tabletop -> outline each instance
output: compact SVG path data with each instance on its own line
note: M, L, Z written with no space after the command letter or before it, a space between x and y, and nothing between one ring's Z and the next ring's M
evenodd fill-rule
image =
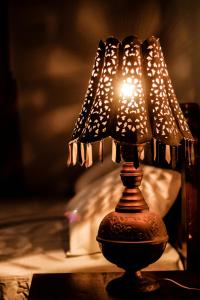
M143 299L155 299L153 300L162 299L162 300L169 299L184 300L188 299L193 300L200 299L200 291L187 290L177 286L173 282L166 280L166 278L174 280L183 285L190 287L200 288L200 273L196 272L182 271L156 271L154 272L141 272L145 276L149 276L157 279L160 284L160 288L156 291L151 293L139 294L136 295L134 292L127 294L117 292L110 294L106 288L107 284L113 279L120 276L120 273L108 273L104 272L98 273L65 273L43 274L34 274L30 290L29 300L68 300L66 299L74 300L78 299L79 300L100 300Z

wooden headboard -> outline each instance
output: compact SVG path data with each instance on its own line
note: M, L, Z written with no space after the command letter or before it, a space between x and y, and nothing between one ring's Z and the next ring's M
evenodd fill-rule
M185 164L181 166L179 170L182 174L182 187L178 197L174 205L165 218L165 222L168 230L170 233L170 242L180 252L185 269L195 271L199 270L200 264L200 121L200 114L199 105L196 103L182 103L181 106L183 112L186 118L193 135L195 139L195 143L194 147L195 151L195 164L191 165Z
M200 120L200 112L199 107L197 103L183 103L181 106L185 116L195 139L195 165L186 165L182 171L182 226L183 230L182 234L183 240L182 248L185 252L185 268L189 270L199 270L200 264Z

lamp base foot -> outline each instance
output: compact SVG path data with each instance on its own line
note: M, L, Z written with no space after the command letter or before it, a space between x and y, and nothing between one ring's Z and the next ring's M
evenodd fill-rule
M122 276L118 278L114 279L107 284L106 289L110 295L130 295L130 293L139 293L139 294L143 293L147 293L156 291L160 286L157 280L155 279L150 277L146 277L142 275L140 271L134 272L132 272L126 271L123 276Z

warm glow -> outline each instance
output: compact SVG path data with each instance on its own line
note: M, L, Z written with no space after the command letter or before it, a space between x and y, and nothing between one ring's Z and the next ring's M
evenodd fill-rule
M122 96L127 97L132 97L135 93L135 86L132 82L132 80L128 78L126 82L123 82L122 86L121 84L121 89L120 89Z

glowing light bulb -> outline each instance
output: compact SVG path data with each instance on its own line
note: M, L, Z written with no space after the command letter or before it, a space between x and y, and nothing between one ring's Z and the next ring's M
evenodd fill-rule
M133 84L131 79L129 77L126 82L125 82L121 85L121 89L120 89L122 96L126 97L130 97L134 96L135 90L135 85Z

